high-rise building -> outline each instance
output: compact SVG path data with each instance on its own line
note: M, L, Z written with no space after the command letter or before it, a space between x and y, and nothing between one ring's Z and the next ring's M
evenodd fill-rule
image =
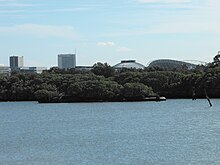
M66 69L75 68L76 66L76 54L59 54L58 57L58 67L62 69Z
M17 56L10 56L10 67L11 69L15 69L23 67L24 62L23 61L23 56L19 57Z

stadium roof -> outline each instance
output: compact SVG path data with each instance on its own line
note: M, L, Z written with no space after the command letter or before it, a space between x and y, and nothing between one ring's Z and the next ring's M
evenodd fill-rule
M180 69L184 67L187 67L189 69L193 69L197 66L194 64L190 63L176 60L166 59L158 59L160 60L156 60L150 63L148 67L157 67L170 70L175 69Z
M138 63L134 60L125 60L121 61L121 63L119 63L114 66L113 67L113 68L118 69L126 68L130 69L134 68L135 69L144 69L145 67L145 66L139 63Z

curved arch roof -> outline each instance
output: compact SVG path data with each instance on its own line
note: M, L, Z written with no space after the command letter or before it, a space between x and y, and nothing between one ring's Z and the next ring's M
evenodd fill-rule
M138 63L134 60L123 60L125 61L121 61L121 63L119 63L112 67L118 69L126 68L131 69L131 68L140 69L144 69L145 67L145 66L139 63Z
M192 69L196 67L196 65L191 63L181 61L168 59L159 59L161 60L156 60L150 63L148 67L158 67L167 69L171 69L180 68L184 66L185 66L189 69Z

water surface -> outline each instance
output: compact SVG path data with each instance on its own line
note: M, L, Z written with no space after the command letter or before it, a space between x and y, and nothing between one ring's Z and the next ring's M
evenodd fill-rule
M187 164L200 165L220 164L220 100L216 99L212 101L214 107L210 108L207 100L168 100L165 102L143 102L121 103L84 103L62 104L39 104L36 102L28 102L0 103L0 164L5 165L111 165L134 165L159 164L166 165L178 164L183 165Z

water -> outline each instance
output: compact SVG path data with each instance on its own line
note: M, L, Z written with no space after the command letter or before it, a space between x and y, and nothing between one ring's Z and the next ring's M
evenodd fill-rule
M102 165L143 165L154 164L169 165L176 164L185 165L187 164L200 165L220 164L220 100L212 100L213 108L209 107L207 100L199 100L195 101L187 100L168 100L164 102L103 103L59 104L39 104L35 102L4 103L0 103L0 164L3 165Z

